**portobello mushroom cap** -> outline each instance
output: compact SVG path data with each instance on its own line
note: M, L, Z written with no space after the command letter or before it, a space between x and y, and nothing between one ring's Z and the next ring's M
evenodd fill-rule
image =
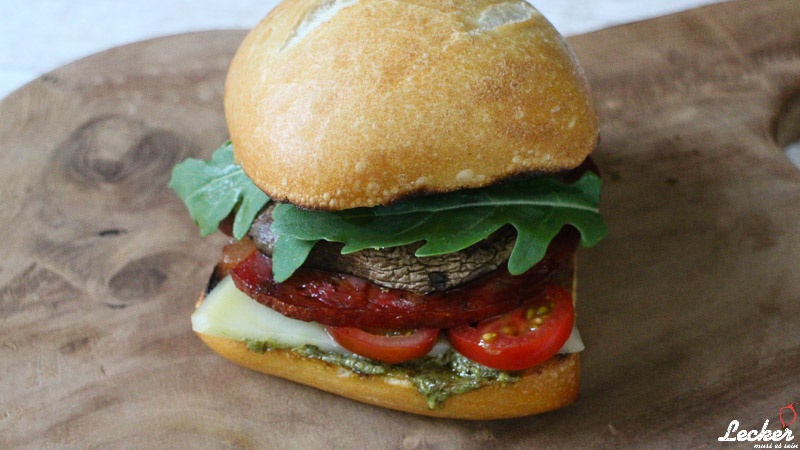
M424 243L420 242L401 246L379 249L367 249L347 254L341 254L342 244L322 240L315 245L306 262L307 266L329 271L350 274L370 281L382 287L404 290L422 294L447 290L468 282L493 271L502 265L508 259L517 236L512 226L505 226L486 239L460 251L439 256L417 257L414 252ZM271 230L273 203L260 213L249 230L249 236L262 253L271 256L277 237Z

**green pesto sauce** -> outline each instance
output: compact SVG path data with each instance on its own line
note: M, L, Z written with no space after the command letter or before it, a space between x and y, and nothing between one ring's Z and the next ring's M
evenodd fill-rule
M298 348L288 348L303 356L320 360L349 370L357 374L365 376L383 375L408 378L421 395L425 398L429 408L434 409L441 405L449 397L467 392L496 383L513 383L519 379L519 375L513 372L495 370L474 362L451 350L437 357L428 356L400 364L386 364L358 356L324 351L313 345L306 345ZM245 340L248 349L255 352L262 353L275 349L288 349L274 342L259 340Z

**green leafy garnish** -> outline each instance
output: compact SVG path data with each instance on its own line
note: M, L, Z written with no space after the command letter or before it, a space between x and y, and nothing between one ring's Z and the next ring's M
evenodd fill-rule
M580 231L582 245L590 247L606 236L607 229L598 212L601 181L595 173L587 172L576 182L568 184L551 177L538 177L476 189L420 197L392 205L331 212L300 209L290 204L278 204L273 212L272 230L278 237L273 255L274 277L279 283L289 277L305 261L315 242L322 240L344 243L342 253L350 253L369 248L386 248L424 241L416 252L417 257L440 255L462 250L486 238L506 224L512 225L517 231L517 238L508 262L509 273L522 274L543 258L550 241L567 223Z
M229 140L215 151L210 162L198 159L190 158L176 165L173 169L169 186L184 201L191 216L199 228L202 236L206 236L217 230L220 224L229 214L235 210L233 229L233 236L238 239L245 236L259 211L268 203L269 197L250 180L239 165L235 164L233 154L233 147Z
M484 239L508 223L516 229L517 237L508 262L508 270L513 274L522 274L542 259L551 240L566 225L572 225L580 232L582 245L592 247L608 233L599 212L600 177L588 171L575 183L566 183L552 177L542 176L475 189L418 197L391 205L335 211L306 210L287 203L277 204L273 212L272 231L277 237L273 251L273 273L276 281L281 282L288 278L304 263L315 244L321 240L343 243L342 254L350 253L370 248L387 248L419 242L425 243L416 250L417 257L441 255L459 251ZM258 213L271 200L246 175L234 161L232 144L228 141L215 151L210 162L190 158L174 167L169 185L183 200L204 237L218 228L221 221L235 211L233 234L238 240L245 236Z

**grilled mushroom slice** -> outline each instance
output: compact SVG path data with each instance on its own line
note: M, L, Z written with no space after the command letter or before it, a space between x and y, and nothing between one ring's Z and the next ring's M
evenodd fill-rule
M405 290L423 294L450 289L475 279L496 269L507 260L511 252L516 236L512 227L508 226L499 230L487 239L461 251L440 256L418 257L413 254L422 242L407 245L382 249L368 249L348 254L341 254L342 244L333 242L321 241L315 245L306 262L310 267L353 275L370 281L382 287ZM271 232L272 214L274 206L270 205L257 217L248 234L261 252L271 256L277 237Z

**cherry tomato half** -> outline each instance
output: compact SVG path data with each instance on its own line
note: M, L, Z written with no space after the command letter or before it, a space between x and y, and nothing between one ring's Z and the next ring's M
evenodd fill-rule
M405 332L371 332L357 328L345 327L325 327L333 339L348 350L359 355L379 361L393 364L415 359L425 355L435 346L439 333L439 329L422 329Z
M448 337L452 346L467 358L489 367L501 370L523 370L536 366L553 356L567 341L572 331L574 322L574 310L571 296L561 287L549 284L544 291L530 302L503 315L480 322L477 326L466 325L448 330Z

